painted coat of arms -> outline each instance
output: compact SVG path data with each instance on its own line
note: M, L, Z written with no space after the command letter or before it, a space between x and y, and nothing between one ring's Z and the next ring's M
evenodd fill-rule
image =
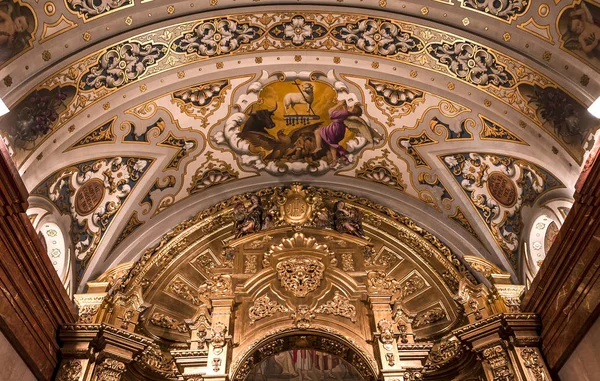
M369 120L365 113L364 106L355 94L350 93L344 83L336 79L332 71L327 74L303 72L299 73L279 73L272 75L264 72L260 79L249 87L248 92L239 97L235 106L238 112L232 113L225 123L224 129L213 136L213 142L226 145L239 155L243 165L274 174L282 174L287 172L320 174L332 169L342 168L354 162L355 156L367 146L374 146L384 140L385 131L381 126Z

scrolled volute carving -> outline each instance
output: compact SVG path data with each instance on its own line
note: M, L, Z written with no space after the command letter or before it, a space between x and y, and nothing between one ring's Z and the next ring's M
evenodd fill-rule
M123 362L110 358L106 358L98 365L96 369L97 381L118 381L121 379L121 375L125 372L126 368L125 364Z
M250 325L253 325L255 322L264 318L272 316L277 313L282 312L287 312L290 310L285 306L281 305L275 301L271 301L268 295L263 295L255 300L253 304L249 309L248 313L250 320Z
M317 307L314 312L322 314L329 314L337 316L345 317L349 319L353 322L356 322L356 309L354 305L352 305L348 298L339 292L335 291L333 299Z
M81 361L74 359L71 360L65 360L62 365L56 379L58 381L78 381L81 375L82 369Z
M500 345L495 345L487 348L482 351L482 356L489 364L492 370L494 381L514 381L515 377L509 365L510 361L507 354L505 349Z

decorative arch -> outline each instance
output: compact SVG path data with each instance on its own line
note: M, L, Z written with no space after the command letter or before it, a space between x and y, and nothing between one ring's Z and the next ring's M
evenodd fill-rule
M355 342L342 334L329 328L316 326L311 329L303 330L286 330L265 332L264 336L241 349L240 354L233 362L229 375L231 380L238 381L244 381L254 367L270 357L289 350L300 349L304 350L309 349L317 350L339 357L356 369L365 381L375 381L379 372L379 367L373 356Z

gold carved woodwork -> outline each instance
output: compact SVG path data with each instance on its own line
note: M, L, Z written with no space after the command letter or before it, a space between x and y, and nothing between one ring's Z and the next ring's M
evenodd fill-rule
M315 238L306 236L302 233L295 233L292 237L283 239L280 244L271 246L269 251L264 255L263 262L264 267L270 267L270 258L275 255L279 254L306 251L319 252L328 256L330 263L335 265L337 261L333 252L324 244L319 244Z
M510 361L506 352L503 346L499 345L494 345L494 346L487 348L482 351L482 356L489 364L493 374L494 381L513 381L515 378L511 368L510 367Z
M83 369L80 360L73 359L73 360L64 361L58 374L56 380L59 381L78 381L81 375Z
M126 368L125 364L123 362L110 358L105 358L100 364L96 366L96 381L118 381L121 379L121 375L125 372Z
M536 348L527 348L521 349L521 356L523 359L524 366L529 370L534 377L535 381L546 381L543 362L538 354Z
M391 350L392 346L391 346L394 342L396 336L395 329L395 323L386 319L381 319L377 324L378 333L379 339L386 349Z
M300 183L292 183L289 189L285 190L276 201L280 208L280 215L282 216L283 220L290 224L295 225L303 224L313 218L313 204L308 201L307 192Z
M249 311L250 325L252 325L257 321L267 317L273 316L275 313L282 312L287 312L290 310L285 306L281 305L275 301L271 301L267 295L263 295L255 300L252 307L250 307Z
M308 305L301 304L295 309L291 315L291 319L292 318L296 327L300 329L306 329L311 327L311 321L317 316L313 312Z
M325 266L322 262L317 259L306 257L300 257L283 260L277 264L276 269L280 281L282 286L286 291L291 292L294 296L302 298L311 292L315 291L319 286L323 277Z
M353 322L357 321L356 320L356 309L354 305L352 305L348 298L337 291L335 291L333 299L317 307L314 312L321 314L329 314L344 317L349 319Z
M250 370L256 364L246 361L257 351L277 353L282 347L274 341L298 333L314 335L332 342L318 341L332 351L353 349L366 375L380 366L393 368L396 375L419 379L424 372L415 362L425 362L435 340L436 344L428 362L428 369L446 371L465 350L458 340L440 340L456 330L465 315L475 323L481 323L493 311L489 304L493 294L483 285L478 285L455 254L442 242L407 218L365 199L324 189L298 187L291 188L269 188L233 198L201 213L176 227L115 283L110 297L93 302L100 306L94 321L134 330L149 341L127 368L133 367L132 379L199 378L199 368L204 372L228 372L229 378L236 379L240 371ZM301 194L309 205L333 205L340 199L361 212L369 240L336 231L331 228L319 229L308 213L304 222L296 225L285 220L282 215L292 212L299 216L308 210L299 201L284 208L275 201L283 194L288 201ZM271 227L236 238L231 228L233 208L239 200L248 200L251 195L273 201L277 207L275 218L282 218ZM526 352L520 357L534 370L535 358ZM390 258L388 267L377 259L384 255ZM362 301L369 298L370 308Z

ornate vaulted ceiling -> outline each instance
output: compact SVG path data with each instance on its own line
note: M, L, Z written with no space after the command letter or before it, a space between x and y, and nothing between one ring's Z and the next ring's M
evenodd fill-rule
M121 0L45 2L0 0L0 11L6 15L0 34L0 94L12 111L0 121L3 137L31 194L32 221L47 211L65 231L76 259L76 284L81 286L116 264L134 260L177 224L233 195L296 181L364 196L411 218L443 240L459 256L469 255L488 259L518 279L524 275L522 237L543 204L551 200L568 200L600 123L585 111L600 92L598 42L591 36L599 27L592 20L600 18L600 4L590 1L567 3L519 1L309 1L223 0L171 2Z

